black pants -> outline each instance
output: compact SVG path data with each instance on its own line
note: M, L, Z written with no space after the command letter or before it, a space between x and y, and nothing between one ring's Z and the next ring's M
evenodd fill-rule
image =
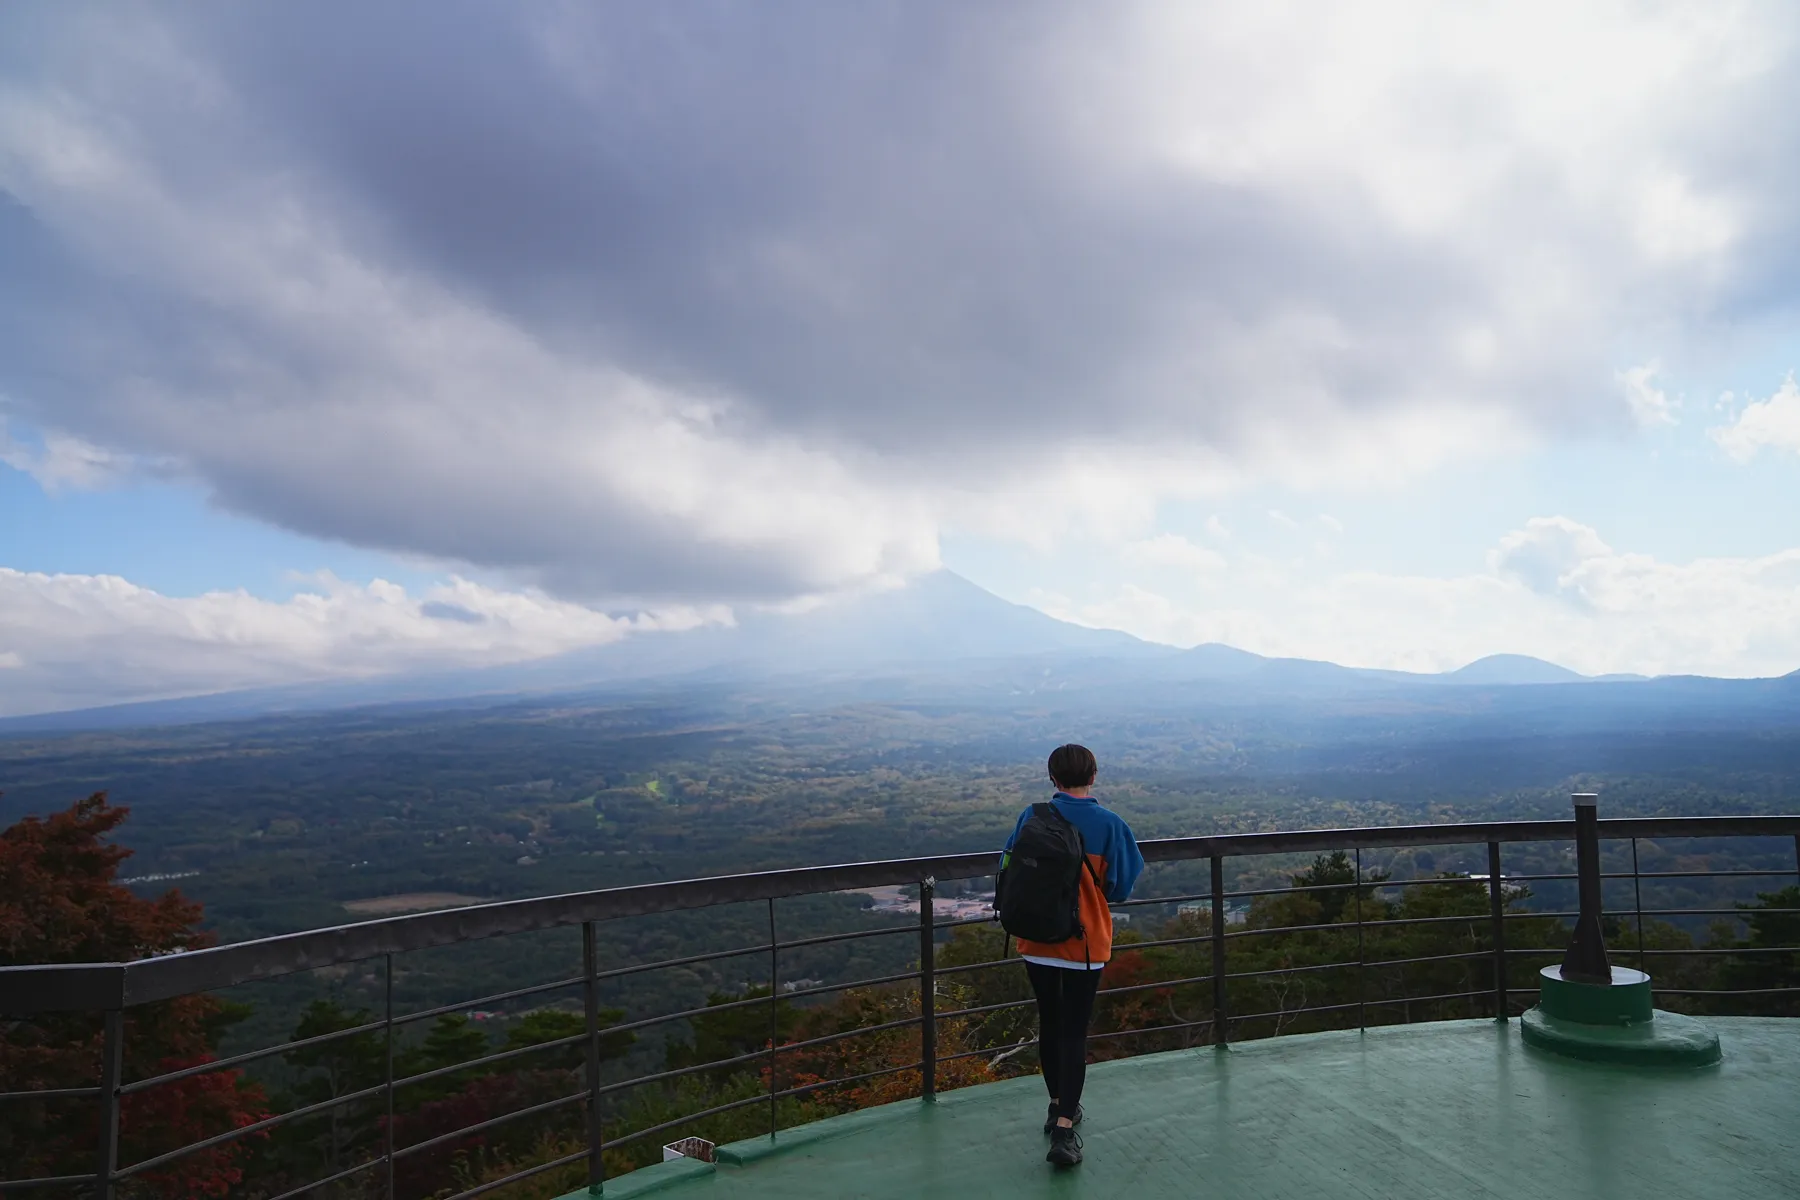
M1026 968L1037 1002L1040 1021L1039 1053L1043 1076L1050 1096L1058 1104L1058 1117L1075 1118L1085 1080L1087 1034L1101 971L1053 967L1026 961Z

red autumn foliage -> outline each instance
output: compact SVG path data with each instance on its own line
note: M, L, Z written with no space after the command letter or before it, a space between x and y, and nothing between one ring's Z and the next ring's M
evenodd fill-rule
M116 881L118 866L132 851L105 841L130 813L98 793L46 818L28 817L0 832L0 966L68 962L120 962L210 945L211 937L199 929L203 908L173 890L154 900L144 900ZM120 1162L123 1166L252 1122L265 1115L262 1091L232 1070L201 1075L127 1096L120 1109ZM0 1090L19 1091L94 1086L100 1079L103 1019L94 1013L46 1013L0 1024ZM0 1132L0 1159L19 1175L87 1173L95 1166L99 1104L91 1099L12 1102ZM191 996L127 1010L124 1022L125 1080L143 1078L212 1060L216 1031L227 1016L223 1004L209 996ZM239 1177L245 1139L177 1160L143 1179L158 1196L174 1197L220 1196Z
M904 1026L782 1052L777 1090L822 1084L878 1071L891 1072L848 1084L822 1086L809 1094L811 1104L843 1113L919 1095L923 1071L914 1065L921 1059L920 1033L916 1027ZM908 990L849 989L835 1002L802 1013L792 1040L802 1042L918 1016L918 993ZM955 1057L970 1049L968 1022L949 1018L937 1023L938 1066L935 1086L946 1090L994 1080L995 1076L982 1057ZM766 1088L769 1074L765 1067L761 1073Z
M394 1122L395 1146L403 1148L539 1104L550 1102L579 1090L583 1084L576 1071L540 1070L485 1076L470 1081L452 1095L425 1102L414 1112L398 1114ZM463 1137L449 1139L429 1149L398 1160L395 1165L396 1191L402 1195L428 1195L442 1191L452 1182L454 1165L487 1152L504 1160L525 1154L544 1136L545 1120L508 1123ZM571 1104L546 1117L551 1126L579 1130L581 1109Z
M1147 1029L1181 1020L1180 1015L1172 1012L1169 1007L1175 989L1145 987L1141 990L1099 998L1092 1028L1097 1033ZM1102 988L1117 989L1138 987L1158 981L1159 970L1143 952L1120 948L1106 967ZM1134 1048L1118 1039L1105 1039L1092 1043L1091 1054L1096 1059L1122 1057L1133 1052Z

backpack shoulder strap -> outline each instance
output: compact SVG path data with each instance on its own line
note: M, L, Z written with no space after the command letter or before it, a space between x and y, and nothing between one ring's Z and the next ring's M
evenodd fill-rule
M1098 888L1104 891L1100 878L1085 849L1085 839L1077 825L1058 810L1053 802L1039 802L1032 805L1033 814L1047 821L1058 821L1068 824L1075 832L1077 843L1081 850L1081 860Z
M1081 860L1104 899L1104 888L1100 878L1086 850L1085 839L1079 828L1072 820L1068 822L1075 831L1078 845L1081 850ZM1056 814L1064 820L1069 820L1059 812Z

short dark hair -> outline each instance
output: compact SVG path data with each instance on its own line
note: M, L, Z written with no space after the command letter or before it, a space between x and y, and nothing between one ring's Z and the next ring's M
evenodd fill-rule
M1057 747L1049 756L1048 768L1051 779L1059 788L1075 788L1091 786L1097 776L1097 759L1087 747L1071 743Z

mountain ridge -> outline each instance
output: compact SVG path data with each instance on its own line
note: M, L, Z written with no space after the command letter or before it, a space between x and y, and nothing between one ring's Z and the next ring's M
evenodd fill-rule
M1057 680L1055 687L1158 685L1213 686L1278 697L1362 694L1417 689L1501 689L1658 682L1639 676L1585 676L1549 661L1513 653L1488 655L1454 670L1435 674L1346 666L1328 661L1263 655L1216 642L1185 649L1147 641L1126 633L1079 625L1004 599L945 569L895 588L846 597L803 612L750 612L739 623L680 632L638 634L615 643L522 663L355 680L324 680L0 718L0 734L188 723L383 705L470 706L598 689L739 685L755 681L936 679L945 687L1019 677L1021 670Z

